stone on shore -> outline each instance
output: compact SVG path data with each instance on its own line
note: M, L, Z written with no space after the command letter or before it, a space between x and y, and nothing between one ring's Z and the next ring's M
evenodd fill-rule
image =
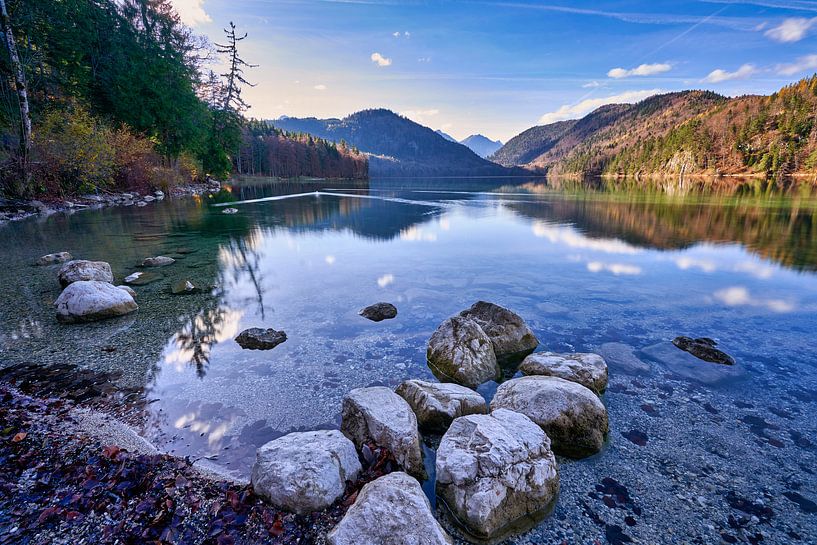
M255 350L269 350L274 348L287 340L287 334L283 331L278 331L271 328L266 329L262 328L251 328L241 332L234 340L244 349Z
M605 407L596 394L584 386L557 377L545 376L527 376L521 378L513 379L500 385L491 403L491 410L506 409L526 415L543 429L551 440L554 452L573 458L582 458L596 453L601 450L608 430L608 415Z
M402 383L396 388L396 393L405 399L413 410L417 418L420 428L444 432L455 418L472 414L486 414L488 410L486 400L478 393L465 387L451 383L435 383L413 379Z
M99 261L73 260L66 263L62 266L58 274L58 280L63 288L74 282L81 281L96 281L109 283L113 283L113 274L110 265L106 262Z
M508 309L490 302L479 301L468 309L460 313L461 316L474 320L483 330L491 340L496 357L500 361L518 359L522 358L535 350L539 343L536 337L520 316Z
M185 279L176 282L172 284L171 289L171 293L175 295L179 295L190 294L196 293L200 291L199 287L190 281Z
M338 430L323 430L306 432L295 432L266 443L257 450L255 463L252 469L251 482L256 493L266 498L275 505L302 515L321 510L331 505L345 493L346 481L355 481L362 469L353 443Z
M76 281L67 286L54 303L57 313L57 318L60 322L67 323L90 322L125 315L137 310L138 306L129 293L106 282L94 281Z
M161 267L170 265L176 262L174 259L166 256L157 256L153 257L145 258L142 262L142 267Z
M399 465L408 473L419 478L425 477L417 420L411 406L401 397L387 387L368 387L351 390L344 398L342 405L342 420L341 429L345 435L351 439L359 449L369 441L389 450Z
M519 371L526 375L554 376L583 385L598 394L603 393L606 389L608 381L608 373L606 361L599 355L591 353L580 353L560 354L549 352L542 352L528 355L520 366Z
M475 320L461 316L455 316L443 321L429 340L427 351L427 358L429 366L436 377L443 382L455 382L470 388L475 388L486 381L501 379L501 370L496 358L491 340Z
M359 311L359 315L372 321L379 322L388 319L394 319L397 315L397 308L391 303L380 302L366 307Z
M498 409L488 415L473 415L457 418L443 437L437 451L436 466L436 490L453 516L477 539L493 541L505 537L510 530L525 530L540 520L557 496L559 488L558 467L547 435L526 415L503 409Z
M348 510L343 518L327 536L327 544L332 545L450 545L452 540L434 517L430 504L418 482L412 477L402 472L393 472L366 484L359 493L355 502Z
M36 260L35 265L42 266L46 266L56 264L63 263L72 259L72 255L68 252L63 251L42 256Z

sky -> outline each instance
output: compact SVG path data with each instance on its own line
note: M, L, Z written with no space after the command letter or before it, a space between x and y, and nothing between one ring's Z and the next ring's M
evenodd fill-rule
M675 1L658 0L548 3L529 0L488 1L294 0L172 0L184 22L213 41L223 41L223 28L231 21L250 36L240 44L243 59L258 66L245 74L256 86L243 92L252 117L270 119L284 115L300 117L342 117L366 108L387 108L460 139L477 132L504 142L531 126L580 117L605 103L635 102L653 94L688 89L708 89L728 96L770 93L787 84L817 72L817 0Z

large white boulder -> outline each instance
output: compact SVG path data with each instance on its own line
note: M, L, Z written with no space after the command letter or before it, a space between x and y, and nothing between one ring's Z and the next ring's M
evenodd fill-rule
M61 322L66 323L89 322L124 315L137 310L138 306L129 293L106 282L94 281L75 281L67 286L54 303L57 313L57 319Z
M484 398L478 393L468 388L453 383L436 383L413 379L402 382L396 389L396 393L405 399L416 414L420 428L436 431L445 431L455 418L472 414L484 414L488 412L487 404Z
M436 486L438 497L442 498L450 512L468 531L480 540L494 541L505 536L510 529L523 530L525 525L530 525L549 508L557 496L559 488L558 466L550 446L549 437L525 415L503 409L499 409L488 415L473 415L457 418L443 437L437 451L436 466Z
M390 451L399 465L407 472L416 477L421 478L425 477L420 438L416 416L407 402L393 391L385 387L368 387L354 389L343 398L341 431L360 448L369 441Z
M525 375L555 376L569 381L578 383L590 389L598 394L602 393L606 390L608 382L608 370L606 362L600 355L591 353L577 353L561 354L549 352L542 352L528 355L518 369Z
M496 357L501 361L523 357L535 350L539 343L537 338L520 316L508 309L490 302L478 301L468 309L460 313L460 316L472 319L477 323L491 340Z
M113 283L113 274L110 265L106 262L98 261L75 260L67 262L63 265L58 273L58 280L63 288L74 282L81 281L97 281L109 283Z
M552 448L558 454L575 458L579 458L594 454L602 448L608 429L608 417L606 408L595 393L580 384L552 376L528 376L514 379L500 385L491 403L491 410L506 409L524 414L536 423L545 431L552 442Z
M501 379L501 373L490 338L474 320L461 316L455 316L443 321L429 340L427 351L427 358L429 366L436 377L445 382L455 382L473 389L487 381Z
M379 478L365 485L360 492L356 500L339 523L327 536L328 545L448 545L452 543L451 539L434 517L428 501L416 479L402 472L394 472Z
M306 432L295 432L269 442L257 450L255 463L252 470L251 482L256 493L266 498L275 505L299 514L306 514L324 509L343 496L347 481L353 481L357 479L362 469L353 443L338 430L323 430Z

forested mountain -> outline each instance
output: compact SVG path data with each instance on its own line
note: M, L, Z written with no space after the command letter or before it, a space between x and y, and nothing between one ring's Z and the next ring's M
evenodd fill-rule
M503 146L501 141L494 141L480 134L471 135L459 142L481 157L487 158Z
M462 144L446 140L435 131L385 109L363 110L340 120L336 119L319 120L314 118L301 119L286 117L269 122L277 128L294 133L306 133L335 142L345 142L369 154L369 167L371 176L458 176L507 175L515 172L479 157Z
M532 128L513 138L490 158L505 166L519 165L553 174L633 176L751 174L779 178L794 174L814 173L817 169L817 75L786 87L771 96L747 96L728 98L706 91L689 91L652 96L636 104L614 104L601 107L579 120L561 122Z

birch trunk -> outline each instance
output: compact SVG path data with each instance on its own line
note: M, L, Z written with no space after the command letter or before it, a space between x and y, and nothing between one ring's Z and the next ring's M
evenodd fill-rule
M10 17L8 13L5 0L0 0L0 22L5 39L14 75L16 92L18 99L20 114L20 132L19 157L24 175L28 176L28 162L31 149L31 121L25 74L19 56L13 34Z

